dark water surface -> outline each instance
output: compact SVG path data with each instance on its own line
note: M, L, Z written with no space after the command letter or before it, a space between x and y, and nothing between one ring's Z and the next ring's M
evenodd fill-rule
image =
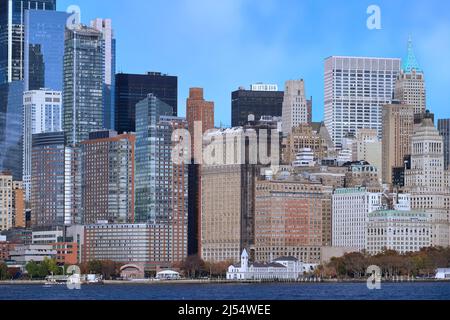
M331 300L450 300L450 282L432 283L382 283L381 290L369 290L365 283L352 283L288 284L168 284L145 285L137 284L113 285L83 285L80 290L70 290L64 285L46 288L41 285L0 285L0 300Z

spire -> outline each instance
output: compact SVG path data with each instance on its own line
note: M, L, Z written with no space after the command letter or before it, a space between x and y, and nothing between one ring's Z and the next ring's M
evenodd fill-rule
M415 55L414 50L413 44L411 35L410 37L409 35L408 44L408 52L406 60L404 60L402 68L405 73L410 73L414 70L418 73L423 73L423 72L418 63Z

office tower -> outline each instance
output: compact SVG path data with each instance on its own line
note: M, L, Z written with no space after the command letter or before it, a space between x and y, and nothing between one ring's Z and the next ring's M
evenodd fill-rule
M68 145L75 145L84 140L88 139L90 132L103 129L103 94L104 62L102 38L102 34L97 30L82 25L78 25L71 29L66 29L64 63L64 80L63 103L64 109L63 128L67 135L67 141Z
M8 230L13 227L13 178L11 174L7 173L0 173L0 231Z
M201 233L201 258L209 262L234 261L239 258L240 254L244 248L249 248L254 245L254 193L255 173L254 166L242 165L204 165L202 168L202 182L201 186L202 190Z
M0 3L0 84L21 80L23 80L24 66L24 28L25 14L26 10L56 10L56 0L1 0Z
M104 60L104 76L103 111L104 118L103 122L106 129L114 130L115 122L115 117L114 113L115 105L114 98L115 100L115 84L116 62L116 41L112 27L111 19L103 19L97 18L91 22L91 27L101 32L102 33Z
M292 80L286 81L285 86L284 97L282 107L282 115L283 135L286 136L291 132L292 128L299 126L301 124L307 124L311 118L307 100L306 97L304 79L300 80Z
M62 131L62 93L59 91L54 91L46 89L24 92L23 103L24 120L23 127L23 180L26 197L26 201L30 201L31 191L31 160L32 138L33 134L57 132Z
M376 130L368 129L358 129L356 135L355 139L353 142L353 152L352 150L353 161L359 161L363 160L367 162L376 167L381 179L382 175L382 141L378 138L378 134Z
M23 114L22 108L23 94L23 81L13 81L15 82L2 84L0 86L0 151L0 171L8 171L12 173L13 179L18 181L22 180L22 161L23 145L22 136Z
M25 15L24 57L24 75L25 91L38 90L42 88L50 88L57 91L63 91L63 76L64 42L66 24L70 14L64 12L33 10L26 10Z
M251 90L247 90L243 88L240 88L232 93L232 127L244 126L249 120L250 114L254 120L259 120L263 116L269 116L282 117L282 108L284 96L284 91L278 91L278 87L274 85L257 84L251 86Z
M450 119L439 119L438 122L438 129L440 134L443 138L444 146L444 167L447 171L449 169L450 161Z
M116 74L115 97L115 128L119 134L127 132L135 132L136 112L136 104L147 97L150 93L159 99L172 107L172 115L177 116L178 90L178 78L175 76L171 76L157 72L149 72L146 74L128 74L122 73Z
M405 254L409 252L419 252L421 249L430 247L432 243L432 226L430 214L418 211L379 210L368 214L366 248L367 253L371 255L376 255L381 253L386 250L393 250L401 254Z
M407 57L403 62L401 71L397 78L395 89L395 99L400 101L403 103L413 107L415 115L425 113L426 107L426 92L424 74L418 63L414 51L411 37L408 42L408 53Z
M297 155L304 149L309 149L313 152L315 161L323 159L327 157L333 146L331 138L329 135L328 131L323 123L313 123L309 124L301 124L293 128L286 139L286 146L284 151L283 160L285 164L290 164L295 160Z
M15 228L26 228L26 215L25 196L25 192L22 181L13 181L13 219Z
M333 56L325 60L325 123L336 146L340 146L345 135L349 133L356 134L357 129L376 129L381 139L382 127L382 106L388 104L392 99L394 92L396 78L400 71L401 59L379 58L349 57L341 57Z
M200 251L199 246L201 242L199 232L201 228L200 222L201 214L201 165L195 162L195 157L203 159L202 149L203 145L203 135L207 130L214 129L214 102L205 101L203 94L203 88L190 88L189 95L186 104L186 112L188 127L191 138L191 154L192 162L189 166L188 209L189 213L188 234L189 234L188 245L188 251L189 255L198 254ZM196 132L195 126L198 126L198 132Z
M283 256L291 256L307 263L320 263L321 246L331 246L331 199L333 187L329 186L324 186L318 183L309 183L292 178L282 180L276 178L272 180L261 180L256 182L255 213L255 261L270 262L274 257Z
M65 182L66 177L65 162L66 156L65 137L64 132L55 132L53 133L45 133L33 135L32 147L31 194L32 224L36 227L62 226L70 222L70 217L65 216Z
M82 201L81 214L84 224L94 224L100 221L108 221L112 223L134 223L134 176L135 136L131 134L116 135L118 133L111 131L90 132L90 139L85 141L81 142L81 157Z
M382 167L383 183L392 184L393 172L393 168L403 168L405 165L405 157L411 153L411 138L414 128L414 112L411 106L400 103L396 100L391 103L384 106L382 110L383 126L382 151L383 163Z
M411 169L407 169L405 173L405 190L411 193L412 199L412 209L426 212L431 214L433 229L432 227L433 236L431 246L449 246L449 221L448 217L450 212L450 188L448 182L448 177L449 173L444 167L444 156L443 139L434 125L431 118L424 118L421 125L417 129L411 139Z
M167 247L167 254L162 261L174 263L185 259L187 255L188 197L188 169L187 164L174 162L172 158L172 152L175 144L172 140L173 132L179 129L187 130L187 123L185 119L172 116L173 112L172 107L160 100L154 94L150 94L136 105L136 162L135 185L135 222L152 224L160 227L164 225L171 230L155 244L160 248ZM181 138L187 139L186 135Z

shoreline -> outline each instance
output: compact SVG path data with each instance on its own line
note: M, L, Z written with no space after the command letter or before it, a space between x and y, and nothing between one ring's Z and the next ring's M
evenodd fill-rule
M146 280L105 280L101 283L82 283L82 285L96 286L101 285L165 285L169 284L173 285L190 284L201 284L205 285L218 284L281 284L332 284L355 283L365 283L368 281L364 279L359 280L355 279L324 279L320 281L271 281L251 280L241 281L219 280L203 280L199 279L185 280L161 280L157 281L150 279ZM405 279L400 279L396 280L382 280L381 283L399 283L397 284L406 283L450 283L450 280L432 279L415 279L411 280ZM0 281L0 285L44 285L48 282L44 280L6 280Z

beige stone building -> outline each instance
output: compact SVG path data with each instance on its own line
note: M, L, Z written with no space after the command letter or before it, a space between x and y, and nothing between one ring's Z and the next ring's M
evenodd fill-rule
M392 102L394 103L383 106L382 115L383 121L382 158L382 171L383 183L392 184L392 173L394 168L404 167L404 158L411 153L411 138L414 128L414 109L409 105L403 104L397 101Z
M255 257L257 261L268 262L275 257L282 256L293 256L305 263L321 263L321 247L326 246L331 246L331 200L332 188L318 183L308 182L291 177L287 180L261 180L256 182L255 211Z
M251 165L211 165L202 167L202 172L201 199L202 203L201 222L201 257L206 261L214 262L227 261L238 261L241 253L244 248L251 248L254 243L254 193L255 173L256 169Z
M353 142L352 149L353 147L352 153L353 161L359 161L364 160L368 162L372 165L376 167L379 173L381 179L382 171L382 145L381 141L378 137L377 131L373 129L359 129Z
M11 175L5 173L0 174L0 231L8 230L13 227L13 179Z

